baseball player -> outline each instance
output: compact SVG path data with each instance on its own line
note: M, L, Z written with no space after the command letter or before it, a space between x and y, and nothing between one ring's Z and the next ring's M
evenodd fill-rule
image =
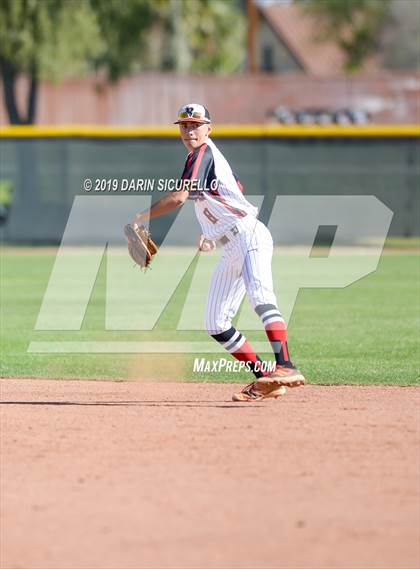
M139 226L149 219L166 214L184 204L187 199L194 200L195 211L202 230L198 248L203 251L213 250L217 241L223 249L220 259L214 271L209 288L205 320L207 332L239 361L246 362L246 367L254 372L255 380L233 396L233 401L253 401L276 397L285 394L285 387L296 387L305 383L305 378L293 365L289 355L286 324L278 308L273 288L271 265L273 249L273 238L266 226L257 219L258 210L244 197L242 185L231 169L226 159L209 136L212 129L209 112L203 105L193 103L184 106L179 110L176 122L179 126L180 136L189 153L187 157L182 175L183 184L180 190L169 193L147 210L136 215L133 221L133 227ZM268 375L261 370L261 361L246 338L231 323L239 308L245 294L262 322L273 350L276 361L276 371Z

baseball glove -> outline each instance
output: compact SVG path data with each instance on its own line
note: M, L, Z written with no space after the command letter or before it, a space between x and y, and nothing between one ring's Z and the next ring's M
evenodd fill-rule
M134 226L128 223L124 228L124 232L128 242L128 251L134 262L142 268L148 268L154 256L157 252L158 248L154 241L151 238L149 231L143 226Z

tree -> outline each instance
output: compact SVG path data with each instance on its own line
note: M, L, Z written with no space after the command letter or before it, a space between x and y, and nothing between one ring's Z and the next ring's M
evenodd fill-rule
M230 73L238 71L244 63L245 55L245 17L243 7L243 0L169 0L155 5L156 15L153 25L148 33L148 44L140 62L140 68L150 70L167 70L183 73L194 72L211 72Z
M150 49L147 44L156 34L161 36L162 53L155 60L158 69L172 69L178 71L237 71L243 57L244 18L240 8L240 0L0 0L0 71L3 81L4 98L10 122L14 124L33 124L35 116L38 83L40 79L61 80L66 77L83 75L93 71L102 72L111 82L132 72L150 68ZM28 77L30 86L24 111L19 111L15 94L16 81L21 74Z
M64 76L82 72L86 65L87 59L98 53L101 48L101 43L99 31L95 16L88 3L82 1L68 2L64 0L0 0L0 70L2 78L4 97L9 119L12 124L32 124L35 118L38 81L44 78L58 80ZM24 73L29 79L28 95L24 111L18 109L15 90L17 78Z
M35 116L38 81L44 79L58 81L70 76L78 76L100 69L112 82L129 72L134 61L140 57L143 32L149 28L154 16L153 7L168 0L0 0L0 70L2 77L5 102L10 122L14 124L33 124ZM24 73L29 79L29 90L24 112L18 110L15 90L17 78Z
M189 0L183 0L181 11L182 35L185 39L190 55L191 53L189 71L198 72L212 71L229 73L237 71L244 57L245 43L245 18L233 0L203 0L196 2Z
M169 0L88 0L96 16L103 43L103 47L98 56L93 59L94 68L104 71L109 81L116 81L122 76L130 73L137 61L141 60L145 44L146 33L151 27L153 23L159 16L159 8L167 4Z
M362 68L366 58L375 52L380 47L381 32L389 18L390 8L390 0L300 0L305 10L317 17L321 27L320 39L333 39L344 53L346 58L345 67L346 71L356 71Z

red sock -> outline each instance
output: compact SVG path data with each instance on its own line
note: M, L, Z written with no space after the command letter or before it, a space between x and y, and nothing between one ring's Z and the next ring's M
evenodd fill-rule
M287 328L284 320L277 320L265 326L266 333L272 347L276 360L277 365L280 365L290 367L292 366L289 356L287 342Z
M245 338L245 341L240 348L236 351L230 353L235 359L249 363L250 367L254 374L257 378L265 376L264 375L260 370L261 360L255 352L247 340Z
M263 304L255 307L255 311L261 319L266 331L267 336L271 344L275 357L277 365L289 367L294 367L290 359L287 344L287 328L286 323L283 318L276 305L272 304Z
M257 378L263 377L264 373L260 369L260 365L256 363L261 361L260 359L244 336L237 331L233 326L228 330L218 334L212 334L212 337L222 345L236 359L248 363L250 368Z

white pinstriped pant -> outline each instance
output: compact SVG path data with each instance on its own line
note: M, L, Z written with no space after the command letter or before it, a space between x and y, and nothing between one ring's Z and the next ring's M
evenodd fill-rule
M223 248L221 257L213 273L209 288L206 310L205 323L207 331L211 334L216 334L226 331L232 326L231 321L236 314L246 293L253 308L263 304L272 304L277 306L277 301L273 289L273 285L271 265L273 250L273 241L270 233L266 226L255 218L242 222L237 227L241 230L237 235L231 238L228 232L230 241Z

